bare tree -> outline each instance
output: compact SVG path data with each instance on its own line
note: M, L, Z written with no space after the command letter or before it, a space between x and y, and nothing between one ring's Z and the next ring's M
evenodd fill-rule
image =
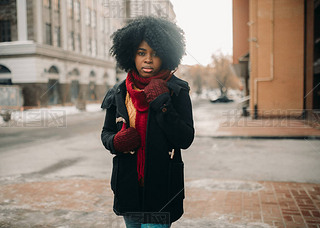
M226 96L228 88L239 89L240 83L240 79L234 75L230 67L231 61L231 56L225 55L221 53L217 53L212 55L212 62L206 66L199 65L185 66L183 72L183 76L188 76L188 80L191 84L192 90L198 94L198 95L202 93L203 89L207 89L211 90L216 88L220 88L221 96Z
M230 67L231 61L231 56L225 55L224 54L220 52L221 53L214 54L210 57L212 58L212 62L210 66L213 70L212 69L211 74L216 82L217 80L217 85L220 90L221 94L221 97L226 96L228 88L234 86L236 77L233 74Z
M189 70L189 73L192 78L195 92L199 95L200 94L202 93L203 81L203 66L199 65L193 65L195 66L191 66Z

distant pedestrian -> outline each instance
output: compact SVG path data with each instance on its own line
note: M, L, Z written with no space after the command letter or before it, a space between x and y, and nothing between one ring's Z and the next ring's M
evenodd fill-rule
M181 149L189 148L194 138L194 132L191 101L190 100L188 83L173 75L185 52L184 32L173 23L167 20L153 17L142 17L132 21L124 27L113 34L113 45L110 51L115 58L119 67L128 72L126 79L113 87L106 95L101 107L107 110L101 137L104 147L114 154L111 187L114 193L114 204L113 208L115 213L124 217L127 228L138 227L159 227L163 228L170 227L171 223L179 219L183 213L184 185L184 166L181 155Z

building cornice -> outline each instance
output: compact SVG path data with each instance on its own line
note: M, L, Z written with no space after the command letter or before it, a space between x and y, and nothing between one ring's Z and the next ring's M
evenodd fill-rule
M116 66L115 62L105 60L100 58L96 58L71 51L67 51L57 47L53 47L48 45L34 43L33 41L16 41L12 42L6 42L0 43L0 58L4 58L6 57L10 58L14 57L31 56L39 56L52 58L56 58L62 60L76 62L82 64L94 65L104 67L114 67Z

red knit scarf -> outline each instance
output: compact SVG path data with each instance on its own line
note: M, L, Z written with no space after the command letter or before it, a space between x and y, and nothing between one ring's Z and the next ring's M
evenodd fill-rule
M162 79L168 81L171 77L170 71L166 70L161 71L158 75L152 77L146 78L142 77L135 71L132 70L128 72L126 80L126 87L133 104L136 110L135 125L136 130L137 130L141 137L141 145L138 149L137 154L137 164L138 180L143 183L144 173L145 159L146 137L147 123L149 104L147 103L145 94L143 90L149 83L153 79ZM142 90L138 90L134 89L136 87Z

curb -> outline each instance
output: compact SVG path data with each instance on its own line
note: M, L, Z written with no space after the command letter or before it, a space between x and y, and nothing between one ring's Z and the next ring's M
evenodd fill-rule
M243 136L236 135L224 136L221 135L213 136L197 135L194 137L199 138L204 138L223 139L268 139L281 140L285 139L304 140L306 139L311 140L320 140L320 136L281 136L258 136L260 135L252 136L247 136L243 135Z

